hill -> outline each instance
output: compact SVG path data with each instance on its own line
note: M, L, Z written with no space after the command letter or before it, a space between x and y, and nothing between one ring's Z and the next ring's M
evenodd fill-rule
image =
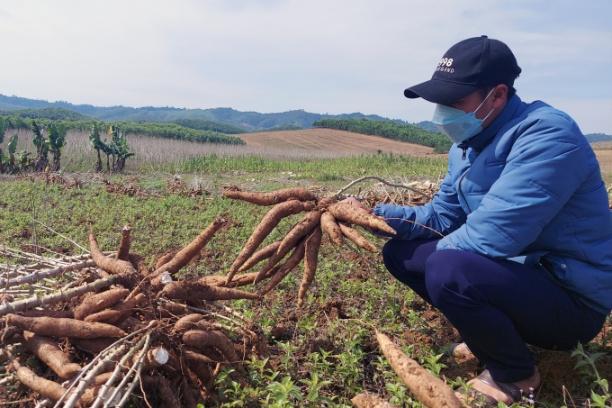
M86 116L73 111L68 110L61 108L48 108L34 108L14 110L0 110L0 115L4 116L8 115L19 118L34 119L65 120L76 121L90 119Z
M297 110L275 113L262 113L251 111L240 111L228 107L204 109L193 109L170 107L134 107L120 106L101 107L88 104L73 104L65 101L49 102L45 100L34 99L0 94L0 114L22 110L24 117L32 118L34 110L43 109L47 112L41 117L46 117L61 113L61 119L76 120L65 112L72 112L89 118L107 121L166 122L173 122L192 129L213 131L227 134L268 130L292 130L312 127L315 122L326 119L350 120L359 119L366 119L372 121L390 121L399 125L412 125L433 133L437 133L437 127L430 121L421 121L413 124L399 119L390 119L377 115L371 115L358 112L346 114L321 114ZM601 133L594 133L586 135L591 143L603 141L612 141L612 136Z
M427 131L437 133L439 132L438 128L433 122L429 121L423 121L413 124L418 127Z
M586 134L585 136L589 142L590 143L611 142L612 142L612 135L610 135L602 133L592 133L590 134Z
M134 121L155 122L194 121L202 123L207 121L217 122L217 127L223 124L251 131L274 129L301 128L311 128L314 122L325 118L352 119L386 120L386 118L376 115L367 115L360 113L355 113L335 115L312 113L301 110L295 110L277 113L244 112L229 108L193 109L170 107L154 107L150 106L137 108L122 106L101 107L85 104L78 105L63 101L51 102L14 96L0 95L0 110L11 111L22 109L36 109L49 108L62 109L104 121ZM215 130L210 127L204 130ZM235 129L232 133L238 133Z

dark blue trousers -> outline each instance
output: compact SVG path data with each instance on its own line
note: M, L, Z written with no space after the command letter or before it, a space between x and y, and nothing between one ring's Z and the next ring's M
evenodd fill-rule
M585 343L593 339L602 327L606 317L579 302L567 291L554 282L543 268L538 266L528 266L512 261L492 259L478 254L457 250L435 250L437 240L421 240L405 241L392 239L383 247L383 256L386 267L395 278L407 285L428 302L440 310L457 329L472 352L491 373L494 379L501 382L515 382L531 376L534 371L534 360L525 343L549 349L571 349L579 342Z

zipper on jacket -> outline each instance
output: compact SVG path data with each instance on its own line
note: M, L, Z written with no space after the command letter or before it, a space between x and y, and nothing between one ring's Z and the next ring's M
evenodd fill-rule
M463 180L469 171L471 169L469 168L460 176L457 187L457 192L463 199L468 210L471 214L472 211L466 198L462 190L461 185L463 181Z
M462 149L462 160L465 160L467 156L467 150L468 146L467 143L463 142L457 146Z
M463 173L460 177L458 181L457 187L457 191L465 203L466 207L470 213L472 211L466 198L463 193L461 188L463 180L468 173L471 167L471 163L470 165ZM467 150L469 146L466 142L463 142L457 146L462 149L462 160L465 160L467 157Z

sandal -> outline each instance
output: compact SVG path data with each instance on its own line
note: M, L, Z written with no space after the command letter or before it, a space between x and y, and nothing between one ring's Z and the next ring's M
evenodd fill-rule
M509 397L512 401L506 403L508 406L518 402L525 402L531 405L533 405L535 401L535 389L530 387L527 393L516 385L512 383L505 383L494 380L488 370L484 370L476 379L488 385L498 389ZM492 408L497 407L500 401L485 393L471 388L469 391L468 396L464 394L460 396L465 399L467 397L467 401L472 406L482 408Z

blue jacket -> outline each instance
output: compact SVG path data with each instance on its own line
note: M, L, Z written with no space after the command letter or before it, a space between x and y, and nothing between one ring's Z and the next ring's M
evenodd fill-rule
M568 115L540 101L526 104L515 94L491 125L462 145L453 145L449 152L448 172L437 194L429 204L414 207L380 204L373 209L375 214L385 217L389 225L396 229L399 239L432 238L443 236L436 249L456 249L478 253L493 258L510 259L528 264L542 264L551 272L551 278L578 296L583 302L605 315L612 309L612 213L609 209L608 196L594 152L576 124Z

